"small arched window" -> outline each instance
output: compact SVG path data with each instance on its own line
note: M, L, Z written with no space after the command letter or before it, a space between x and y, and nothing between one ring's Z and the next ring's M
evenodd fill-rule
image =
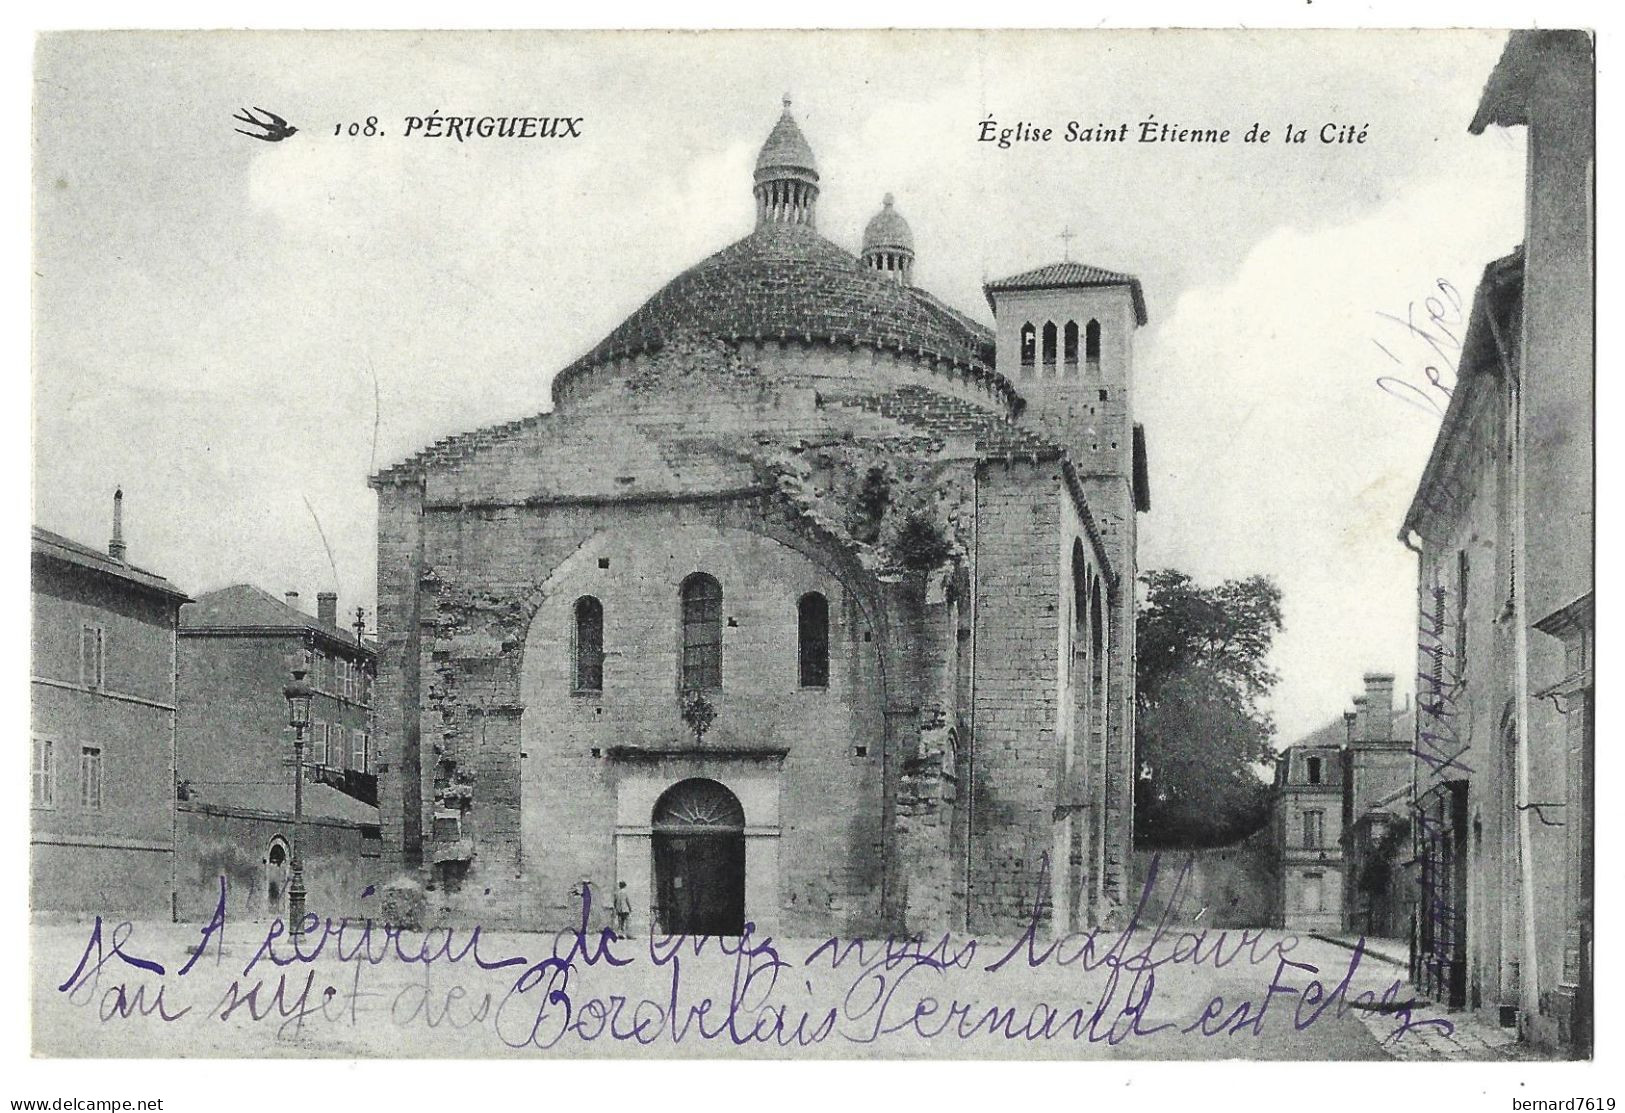
M574 611L574 666L573 687L574 691L597 692L602 690L603 670L603 632L604 612L601 602L593 596L582 596L576 600Z
M1043 329L1043 362L1047 365L1052 365L1056 363L1057 355L1057 328L1053 322L1047 322Z
M1028 322L1024 324L1020 332L1021 362L1024 366L1032 366L1036 359L1036 331L1032 323Z
M1098 320L1091 320L1087 323L1085 333L1085 357L1088 363L1099 363L1101 356L1101 332Z
M684 580L681 591L683 638L682 653L681 686L684 690L714 689L721 687L722 629L721 617L722 590L717 580L706 573L695 573Z
M829 623L828 602L825 596L817 592L809 592L801 597L798 604L798 636L799 682L801 687L827 687L829 682Z

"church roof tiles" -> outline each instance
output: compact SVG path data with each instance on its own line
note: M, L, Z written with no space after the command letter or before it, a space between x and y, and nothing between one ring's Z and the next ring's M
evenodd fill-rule
M1013 402L1015 389L994 370L993 332L923 291L903 285L861 267L855 257L804 225L765 224L753 233L677 276L589 352L558 374L554 390L609 359L658 349L668 337L692 329L728 341L783 340L895 350L944 361L984 380Z
M1145 326L1148 318L1140 281L1134 276L1086 264L1071 262L1061 262L1047 265L986 284L984 288L991 307L995 291L1033 290L1081 286L1097 287L1126 285L1130 287L1138 325Z

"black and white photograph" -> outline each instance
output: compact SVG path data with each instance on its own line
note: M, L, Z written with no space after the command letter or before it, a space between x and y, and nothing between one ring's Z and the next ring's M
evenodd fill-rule
M282 1060L239 1108L328 1107L318 1087L279 1099L275 1082L324 1060L715 1060L714 1087L742 1060L993 1060L1418 1064L1436 1086L1478 1063L1540 1073L1604 1058L1610 1023L1596 988L1595 493L1597 42L1591 29L1209 29L1201 30L41 31L31 45L30 449L28 876L14 887L27 1057L104 1062L51 1092L159 1109L106 1060ZM1562 1074L1564 1107L1605 1112L1621 1097L1595 1076ZM1531 1081L1487 1092L1482 1108L1558 1096Z

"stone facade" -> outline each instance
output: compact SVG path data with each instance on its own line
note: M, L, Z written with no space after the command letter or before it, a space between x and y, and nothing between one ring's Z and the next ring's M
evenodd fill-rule
M1390 833L1395 823L1406 822L1411 794L1414 713L1409 705L1395 709L1393 673L1367 672L1362 694L1353 698L1353 709L1290 745L1278 758L1269 830L1278 863L1278 923L1288 928L1329 933L1349 932L1380 936L1407 936L1413 899L1406 874L1395 875L1390 869L1409 856L1409 841L1402 856Z
M1340 838L1344 823L1344 767L1340 747L1310 739L1284 749L1277 763L1272 828L1280 862L1281 926L1292 930L1337 933L1343 929L1344 857Z
M300 609L296 592L279 599L252 585L238 584L207 593L181 609L179 635L176 781L180 798L177 879L179 909L183 917L208 917L215 909L223 876L232 914L283 915L292 852L297 839L312 913L337 917L369 910L362 894L380 882L381 841L376 800L372 711L376 652L360 630L339 626L335 596L319 594L316 615ZM313 696L305 753L304 822L296 834L293 813L293 737L284 690L295 664L306 669Z
M624 881L638 927L802 933L1017 928L1035 912L1059 929L1109 918L1125 900L1131 871L1135 514L1148 508L1144 438L1132 420L1132 331L1145 320L1138 282L1126 275L1062 264L987 287L998 328L990 330L913 286L912 236L891 204L871 226L860 261L814 231L818 176L788 109L757 166L757 231L680 276L554 382L552 412L445 440L379 475L379 786L385 853L427 888L429 916L557 927L577 920L584 891L599 917ZM1073 358L1026 364L1007 338L1059 314L1074 324Z
M1484 1009L1534 1043L1590 1053L1594 810L1592 595L1594 589L1593 292L1594 61L1591 38L1583 32L1515 31L1488 82L1471 131L1518 126L1528 130L1525 242L1509 256L1489 264L1472 302L1452 399L1400 535L1419 555L1419 619L1416 846L1421 873L1413 972L1427 991L1455 1006Z
M104 553L35 527L32 540L32 602L30 907L36 912L70 912L169 918L173 909L176 825L174 781L176 696L174 676L177 612L187 597L166 580L126 561L117 509L113 542Z

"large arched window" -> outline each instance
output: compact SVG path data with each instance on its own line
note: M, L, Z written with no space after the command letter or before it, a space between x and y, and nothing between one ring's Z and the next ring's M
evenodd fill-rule
M1053 322L1047 322L1042 330L1043 364L1052 366L1056 363L1057 355L1057 328Z
M1085 330L1085 356L1087 361L1091 363L1098 363L1101 356L1101 331L1099 321L1091 319L1088 323Z
M582 596L576 600L574 611L574 668L573 687L575 691L596 692L603 690L603 632L604 612L601 602L592 596Z
M828 602L825 596L817 592L809 592L801 597L798 604L799 684L803 687L827 687L829 682L829 625Z
M1020 355L1021 363L1025 366L1031 366L1035 363L1036 355L1036 331L1032 323L1028 322L1023 325L1020 331Z
M1079 349L1079 330L1076 321L1068 321L1065 326L1063 334L1063 358L1065 363L1074 364L1078 363Z
M695 573L684 580L681 590L683 638L682 653L681 687L685 690L713 689L721 687L722 643L722 590L717 580L706 573Z

